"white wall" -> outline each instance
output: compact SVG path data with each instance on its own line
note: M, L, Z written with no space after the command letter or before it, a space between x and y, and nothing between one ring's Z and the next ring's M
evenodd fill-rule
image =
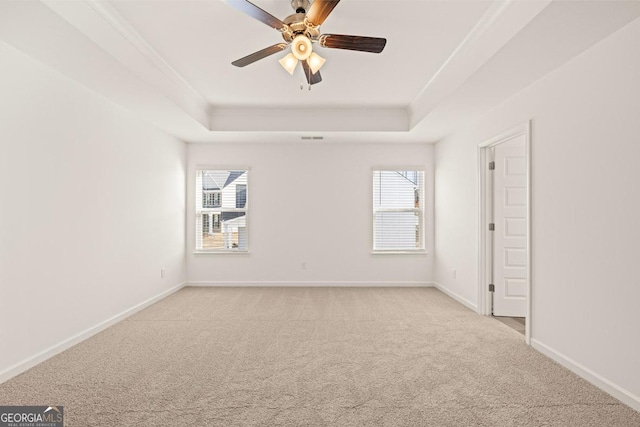
M77 335L185 281L184 204L186 145L128 115L108 102L4 43L0 43L0 381L29 366L44 351L68 341ZM161 267L167 268L166 279L159 278Z
M640 277L637 271L640 236L640 90L640 55L637 47L640 36L640 20L636 20L485 115L478 123L439 142L436 147L436 280L441 286L477 304L477 143L532 119L533 288L532 341L535 347L560 361L638 409L640 405L640 344L638 329L640 322ZM454 280L449 272L458 269L458 278Z
M433 179L432 146L424 144L379 144L374 145L342 144L338 142L308 143L302 141L297 144L238 144L188 145L187 232L188 282L216 284L280 284L284 285L337 284L392 284L405 285L426 284L432 282L433 222ZM426 168L426 239L427 255L372 255L372 170L373 166L422 166ZM248 200L248 226L249 254L194 254L194 193L195 171L197 166L249 167ZM307 263L307 269L300 268L303 262Z

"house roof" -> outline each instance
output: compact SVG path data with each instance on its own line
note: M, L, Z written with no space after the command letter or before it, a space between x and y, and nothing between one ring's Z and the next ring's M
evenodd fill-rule
M228 186L245 173L245 171L226 171L222 170L218 171L203 171L203 189L209 191L222 190Z
M231 171L224 185L224 187L228 186L230 184L245 173L245 171Z

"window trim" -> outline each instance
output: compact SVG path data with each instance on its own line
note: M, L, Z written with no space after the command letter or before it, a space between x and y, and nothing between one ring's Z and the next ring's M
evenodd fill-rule
M195 206L193 218L194 222L193 231L194 241L192 253L196 255L205 255L209 254L222 255L250 254L250 221L251 211L250 206L251 168L244 166L196 165L192 173L192 177L194 185L193 195L195 199L192 206ZM247 174L246 181L246 202L244 208L222 208L222 206L218 208L202 208L198 209L196 205L197 203L197 173L200 171L243 171ZM236 248L228 249L197 249L197 216L206 213L218 213L222 214L222 212L245 212L245 217L247 233L246 240L246 249L240 249ZM221 196L221 206L222 204L222 194Z
M375 255L423 255L428 254L426 247L426 186L426 170L425 166L410 166L402 165L400 166L375 166L371 168L370 183L371 228L371 249L370 254ZM420 193L422 206L421 208L391 208L376 210L374 203L374 181L375 172L383 172L386 171L415 171L422 172L422 195ZM419 213L420 235L421 247L414 249L375 249L375 218L376 213L381 211L394 212L409 212L411 211Z

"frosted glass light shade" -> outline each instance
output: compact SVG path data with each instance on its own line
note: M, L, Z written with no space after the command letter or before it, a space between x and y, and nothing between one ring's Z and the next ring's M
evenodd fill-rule
M309 57L308 62L310 68L313 74L317 73L324 64L327 61L319 55L317 53L313 52Z
M286 55L286 56L279 60L279 62L286 71L293 75L293 74L298 63L298 59L291 53L290 53Z
M311 40L307 37L303 35L297 35L294 39L291 45L291 51L294 56L299 60L306 60L311 55L312 51L312 45Z

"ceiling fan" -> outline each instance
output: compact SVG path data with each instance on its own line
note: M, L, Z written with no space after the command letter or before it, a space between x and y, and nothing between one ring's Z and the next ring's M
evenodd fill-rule
M322 78L319 71L326 60L313 51L313 43L325 48L333 48L375 53L381 53L386 44L386 39L382 38L350 35L330 34L320 34L320 27L339 2L339 0L291 0L291 5L295 13L282 20L275 17L249 1L245 0L228 0L229 4L235 8L281 32L285 43L278 43L234 61L232 65L239 67L243 67L285 49L290 45L292 51L278 62L292 75L299 61L301 65L308 83L312 85L321 82Z

